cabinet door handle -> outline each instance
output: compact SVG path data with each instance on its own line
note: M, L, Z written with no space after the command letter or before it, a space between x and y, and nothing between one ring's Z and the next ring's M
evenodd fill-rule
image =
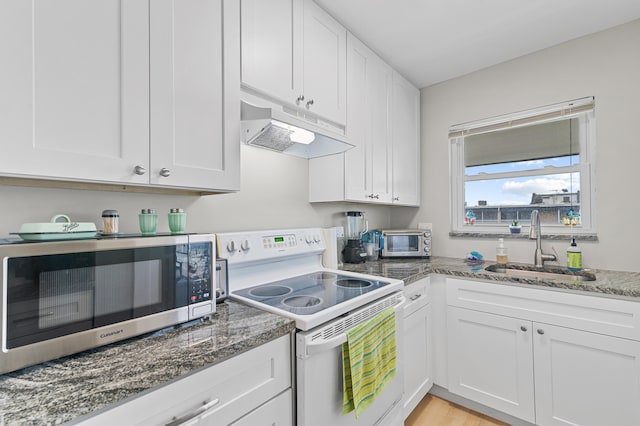
M304 101L305 98L303 94L301 94L296 100L296 105L300 105L301 102Z
M395 201L399 201L399 197L397 196L392 199Z
M520 327L521 331L526 332L528 330L526 326L522 326Z
M202 406L193 412L179 418L174 417L171 422L167 423L166 422L166 426L177 426L182 425L198 416L202 415L204 413L219 403L220 401L219 399L215 399L209 402L204 401Z
M545 334L544 333L544 330L542 329L537 329L537 333L541 335Z
M140 165L136 165L134 169L134 173L137 175L143 175L147 172L146 168Z
M414 301L418 299L423 295L420 294L416 294L410 297L411 302L412 301Z
M309 109L311 105L312 106L314 104L314 100L312 99L308 101L307 100L306 105L307 109Z
M170 170L165 168L162 168L159 173L162 177L169 177L171 174Z

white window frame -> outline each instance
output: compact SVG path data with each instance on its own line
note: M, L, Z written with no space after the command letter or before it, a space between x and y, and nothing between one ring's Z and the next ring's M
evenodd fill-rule
M465 176L464 153L464 142L465 136L503 129L511 128L562 119L578 118L580 129L580 161L578 165L564 167L557 171L561 173L580 172L580 204L581 224L577 226L568 226L543 224L543 235L592 235L596 234L595 205L595 101L593 96L576 100L478 121L452 126L449 131L450 151L450 192L451 196L450 213L451 221L450 228L452 233L475 234L509 234L508 224L495 225L477 223L473 225L464 225L465 210L465 182L486 180L488 175ZM491 178L527 177L544 173L544 169L490 174ZM523 228L522 233L528 233L529 223L521 223Z

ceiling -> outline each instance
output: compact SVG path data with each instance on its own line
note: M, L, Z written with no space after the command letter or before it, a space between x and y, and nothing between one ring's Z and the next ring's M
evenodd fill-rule
M453 78L589 34L593 33L640 18L640 0L314 0L395 68L420 88Z

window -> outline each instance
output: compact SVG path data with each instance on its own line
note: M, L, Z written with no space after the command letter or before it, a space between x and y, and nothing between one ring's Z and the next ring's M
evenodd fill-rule
M595 139L594 98L591 97L471 123L450 127L449 137L451 146L451 201L452 232L507 233L507 226L514 222L527 227L533 210L539 210L542 224L552 233L595 233L592 207L594 196L593 180Z

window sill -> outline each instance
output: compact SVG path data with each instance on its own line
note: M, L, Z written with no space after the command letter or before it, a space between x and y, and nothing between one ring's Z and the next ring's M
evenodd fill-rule
M490 238L529 239L529 233L528 231L515 234L508 232L500 232L456 231L449 231L449 237L456 238ZM542 240L561 240L566 241L573 237L578 241L599 241L596 233L576 233L572 235L565 233L542 233Z

